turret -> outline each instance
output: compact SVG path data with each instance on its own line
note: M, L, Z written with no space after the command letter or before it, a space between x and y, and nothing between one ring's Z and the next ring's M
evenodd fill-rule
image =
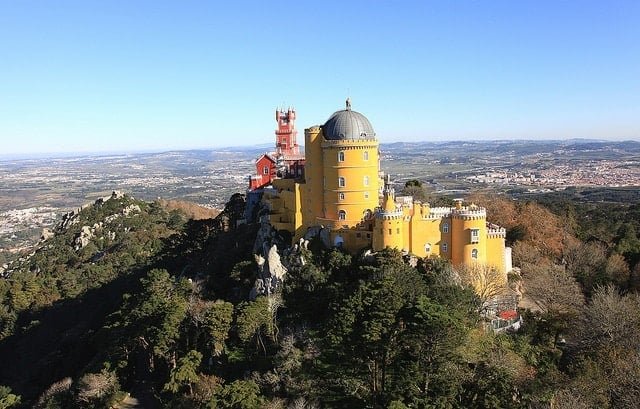
M296 116L295 109L289 107L287 111L283 109L276 109L275 117L278 124L278 128L275 132L276 136L276 153L288 156L299 155L299 147L296 139L297 135L297 131L295 128L295 120Z
M457 199L455 208L451 211L451 234L452 232L451 258L453 265L460 265L462 264L469 265L477 263L482 264L486 264L487 260L486 241L487 236L486 217L486 209L478 207L474 204L467 206L463 206L462 199Z
M395 200L395 192L391 184L389 175L386 175L384 180L383 197L382 207L377 211L374 226L374 230L372 246L374 251L379 251L388 247L404 250L404 234L403 215L402 210L396 209Z

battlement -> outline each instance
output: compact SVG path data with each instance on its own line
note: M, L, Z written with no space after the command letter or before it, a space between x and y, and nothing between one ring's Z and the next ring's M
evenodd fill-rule
M386 220L393 220L402 219L403 217L403 212L400 210L395 211L391 212L382 210L379 210L376 214L376 218Z
M472 207L468 206L470 207L454 208L451 209L451 217L454 218L469 220L475 220L483 218L486 218L486 209L477 207Z
M425 214L423 214L422 218L425 219L432 220L446 218L450 217L452 208L448 207L431 207L433 208L429 208L429 213Z
M486 223L487 229L487 236L490 238L505 238L506 236L506 229L499 226L491 223Z

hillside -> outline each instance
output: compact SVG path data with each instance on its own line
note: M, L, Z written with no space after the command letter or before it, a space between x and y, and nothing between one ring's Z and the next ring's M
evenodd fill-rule
M234 195L219 215L212 219L190 220L179 205L169 210L164 204L117 196L98 202L65 219L54 236L41 243L33 254L10 266L0 284L0 386L0 407L84 408L118 406L128 392L146 408L313 408L396 408L419 407L457 408L600 407L632 408L639 399L640 301L628 272L625 281L615 272L623 269L613 247L588 264L579 251L593 253L590 242L554 245L561 232L583 234L552 212L533 203L501 205L492 210L492 219L503 219L519 252L525 289L538 306L536 313L525 313L525 325L518 333L498 334L483 330L482 302L446 262L436 259L420 260L414 268L396 251L385 251L372 256L354 257L334 249L324 249L316 239L290 249L268 226L236 223L245 207L242 195ZM552 241L541 243L534 229L550 228ZM565 257L567 268L559 270L554 264ZM629 289L621 296L613 285Z

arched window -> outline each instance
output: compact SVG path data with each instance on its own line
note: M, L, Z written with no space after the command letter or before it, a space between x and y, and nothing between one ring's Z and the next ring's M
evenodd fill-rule
M476 259L477 261L478 257L478 250L476 249L472 249L471 253L471 257L472 259Z
M368 161L369 160L369 156L368 151L365 150L363 153L363 159L364 161Z
M442 251L446 253L448 251L448 247L447 243L442 243Z
M431 251L431 245L430 243L426 243L425 246L425 251L426 253L430 253Z
M364 195L364 199L369 199L369 192L366 192L365 190Z
M339 177L338 180L338 186L341 187L345 187L346 185L346 181L344 177Z
M341 192L339 194L339 200L341 201L345 200L345 194Z
M368 176L364 176L364 179L363 180L364 186L368 186L369 184L369 178Z
M346 211L342 210L341 209L338 213L338 219L341 220L346 220Z
M338 160L339 162L343 162L345 159L345 152L343 151L339 151L338 156Z
M442 232L444 233L448 233L449 231L449 224L447 223L443 223L442 228Z

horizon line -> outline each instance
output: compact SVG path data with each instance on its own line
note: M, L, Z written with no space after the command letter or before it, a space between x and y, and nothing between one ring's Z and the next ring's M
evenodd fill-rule
M197 151L238 150L244 150L274 147L272 143L261 143L257 144L199 147L152 148L101 150L44 152L28 152L0 153L0 160L4 161L13 160L71 159L85 157L103 157L117 155L159 154L163 153ZM511 139L507 138L485 139L453 139L406 141L400 141L380 142L380 145L407 144L435 144L458 143L478 143L515 142L534 143L557 142L573 142L582 141L592 143L630 143L628 142L640 143L640 139L619 139L585 138L575 137L577 138L561 138L519 139L515 138ZM301 148L305 145L299 145Z

